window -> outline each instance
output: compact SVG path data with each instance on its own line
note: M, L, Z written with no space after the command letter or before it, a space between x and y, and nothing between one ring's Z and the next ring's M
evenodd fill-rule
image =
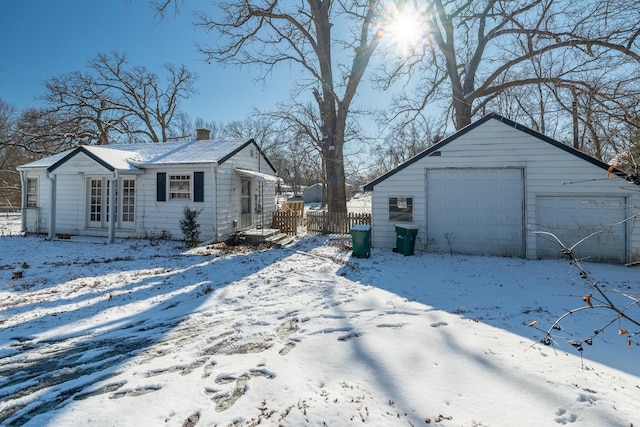
M89 222L102 222L102 208L103 204L102 195L102 179L90 179L89 209Z
M413 201L412 197L389 197L389 221L413 221Z
M169 175L169 199L191 199L191 175Z
M122 184L122 222L134 222L135 195L135 180L131 179L123 179Z
M38 178L27 178L26 199L26 208L36 208L38 204Z

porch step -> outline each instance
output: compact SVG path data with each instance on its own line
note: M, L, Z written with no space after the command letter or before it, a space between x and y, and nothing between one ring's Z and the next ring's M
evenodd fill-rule
M251 230L248 230L241 233L242 238L249 244L257 244L267 242L271 243L275 243L281 246L286 245L290 243L294 240L294 236L290 236L285 233L283 233L278 229L255 229Z
M285 233L279 233L275 235L270 237L266 240L270 242L275 243L281 246L285 246L291 243L295 238L295 236L291 236Z
M264 228L266 229L252 229L241 232L240 234L244 239L248 243L252 244L261 243L280 233L279 229Z

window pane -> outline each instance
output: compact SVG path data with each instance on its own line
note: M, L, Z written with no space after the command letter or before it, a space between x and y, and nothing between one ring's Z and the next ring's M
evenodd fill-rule
M191 190L190 175L171 175L169 178L169 189L170 199L190 199L191 195L190 190Z
M123 196L122 201L122 222L134 222L134 211L135 189L135 180L131 180L125 179L122 185Z
M389 197L389 221L413 221L413 201L411 197Z
M102 181L98 179L92 179L90 183L90 221L95 222L100 222L102 217L101 218L102 196Z
M38 203L37 197L38 195L38 182L37 178L27 178L26 201L26 208L33 208L37 207Z

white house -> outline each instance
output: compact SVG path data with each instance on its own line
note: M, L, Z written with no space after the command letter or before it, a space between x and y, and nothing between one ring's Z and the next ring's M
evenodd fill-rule
M323 198L324 184L320 183L316 183L307 187L303 191L303 200L307 203L318 203L322 202Z
M254 140L209 140L206 134L202 139L186 142L82 146L18 167L22 183L22 228L24 232L47 233L50 239L60 234L108 237L111 242L115 237L145 237L162 236L174 239L182 239L179 223L183 216L185 207L201 211L198 217L202 240L223 241L236 232L262 226L269 227L274 206L275 188L278 181L274 168Z
M592 233L599 232L576 247L573 254L595 261L624 263L640 261L640 229L636 220L624 221L640 211L640 187L622 172L577 150L496 114L490 114L431 147L366 185L364 190L372 192L372 246L392 248L396 245L395 223L413 223L419 227L415 243L416 250L472 254L525 257L530 259L562 257L561 248L552 236L533 232L540 231L552 233L570 247Z

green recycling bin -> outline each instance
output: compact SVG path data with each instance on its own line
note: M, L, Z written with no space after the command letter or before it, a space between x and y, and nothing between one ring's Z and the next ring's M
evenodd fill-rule
M368 258L370 256L371 240L371 225L356 225L351 228L352 243L353 249L352 253L354 257Z
M413 255L414 253L415 242L418 231L418 227L416 224L404 223L395 224L396 234L396 251L406 256Z

